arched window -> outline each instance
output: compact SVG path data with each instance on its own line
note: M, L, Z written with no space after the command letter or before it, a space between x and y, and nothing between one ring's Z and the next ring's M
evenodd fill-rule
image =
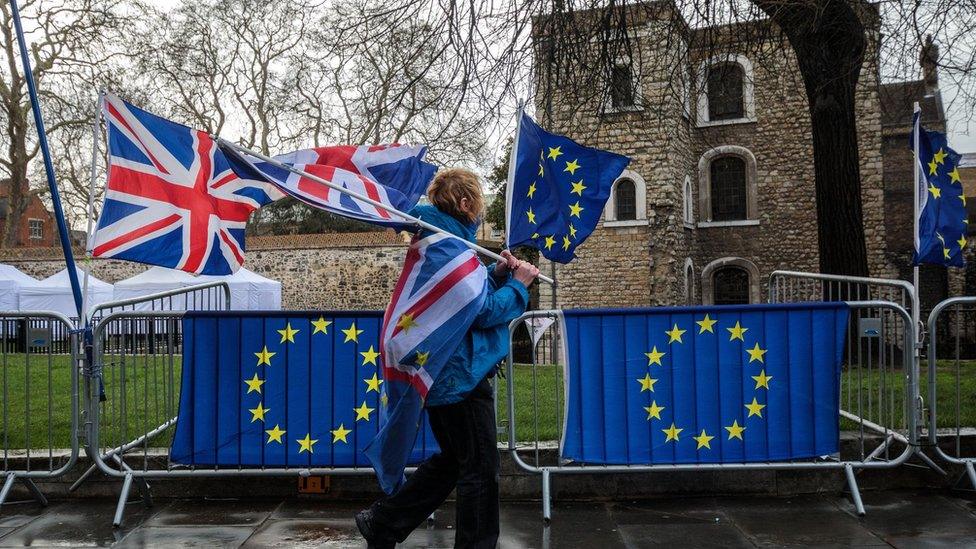
M750 286L749 273L744 269L733 266L729 266L716 269L713 275L713 300L715 305L748 304L750 301Z
M746 163L743 158L736 156L722 156L711 161L710 170L711 221L727 221L747 219L748 207Z
M684 296L686 305L690 305L694 304L695 298L695 287L694 266L691 258L687 258L684 267Z
M683 192L683 221L686 225L690 226L694 224L693 193L692 185L690 176L686 176L684 181Z
M734 62L727 62L711 65L708 69L707 80L708 112L710 121L737 119L745 118L744 91L744 71L742 66Z
M616 187L615 198L615 205L616 219L622 221L636 219L636 190L635 183L631 180L626 179L619 181Z

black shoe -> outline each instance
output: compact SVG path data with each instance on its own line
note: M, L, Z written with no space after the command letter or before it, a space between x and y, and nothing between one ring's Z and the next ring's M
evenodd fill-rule
M361 534L367 542L367 549L394 549L396 545L396 541L392 538L381 536L375 531L373 522L374 520L374 515L371 509L365 509L356 514L355 518L356 524Z

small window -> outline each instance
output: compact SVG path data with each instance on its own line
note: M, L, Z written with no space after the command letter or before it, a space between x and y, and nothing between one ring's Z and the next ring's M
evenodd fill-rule
M28 221L29 235L30 240L43 240L44 235L43 228L44 223L43 220L30 218Z
M627 220L636 220L636 190L635 183L631 180L625 179L617 183L615 191L615 204L616 220L622 221Z
M683 189L683 222L690 225L694 223L693 200L693 193L691 180L690 176L686 176Z
M611 70L610 80L611 88L610 92L611 106L614 109L633 107L635 103L634 99L635 95L631 69L629 65L621 64L614 66Z
M745 116L743 87L744 83L744 70L738 63L720 63L709 67L707 77L707 91L709 120L726 120L744 118Z
M725 156L713 160L710 165L711 221L745 220L747 215L746 165L744 159L737 156Z
M686 305L694 305L694 269L693 264L689 258L685 263L684 282L684 296Z
M750 286L749 273L740 267L722 267L713 273L714 301L715 305L748 304L750 301Z

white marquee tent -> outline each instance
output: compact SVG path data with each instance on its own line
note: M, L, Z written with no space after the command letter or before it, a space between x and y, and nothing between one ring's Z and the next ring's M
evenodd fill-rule
M235 310L281 310L281 283L264 277L244 268L239 269L236 274L223 276L194 276L182 271L160 267L153 267L144 272L119 282L115 286L115 300L128 299L171 290L179 289L198 284L220 281L228 284L231 294L231 308ZM155 309L174 310L183 310L187 308L183 296L173 296L155 304ZM145 304L145 308L149 308L149 304Z
M20 309L20 297L22 289L28 287L32 287L38 285L39 281L12 266L8 265L0 264L0 311L16 311Z
M154 266L139 274L118 282L114 286L114 299L119 300L137 298L152 294L179 289L201 283L199 279L186 272L158 266ZM154 305L157 310L173 310L180 311L185 310L184 296L179 295L171 298L165 298ZM150 308L149 302L136 305L135 310L146 310Z
M39 282L34 286L22 288L20 296L20 310L56 311L70 318L78 317L67 268ZM87 304L89 310L95 306L113 299L113 289L112 285L93 276L88 277L88 295ZM76 267L78 278L84 289L85 272L81 269Z
M262 276L242 267L235 274L223 276L202 276L197 279L201 282L218 281L224 281L228 283L231 293L231 309L238 310L281 310L281 292L282 286L280 282Z

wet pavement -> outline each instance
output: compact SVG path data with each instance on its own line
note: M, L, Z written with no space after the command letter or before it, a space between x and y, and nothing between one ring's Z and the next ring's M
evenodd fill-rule
M976 547L976 496L946 491L864 492L867 517L857 518L849 501L837 495L814 495L785 498L747 497L672 498L641 501L556 503L551 526L543 527L539 502L503 503L500 548L595 547L600 549L672 547ZM352 517L361 504L299 499L277 500L177 500L161 502L146 510L139 502L129 505L122 528L111 528L114 501L77 499L55 502L45 509L31 503L5 505L0 512L0 547L74 547L93 546L134 547L312 547L363 548ZM401 547L420 548L452 547L453 541L453 508L449 503L438 512L432 525L416 530Z

